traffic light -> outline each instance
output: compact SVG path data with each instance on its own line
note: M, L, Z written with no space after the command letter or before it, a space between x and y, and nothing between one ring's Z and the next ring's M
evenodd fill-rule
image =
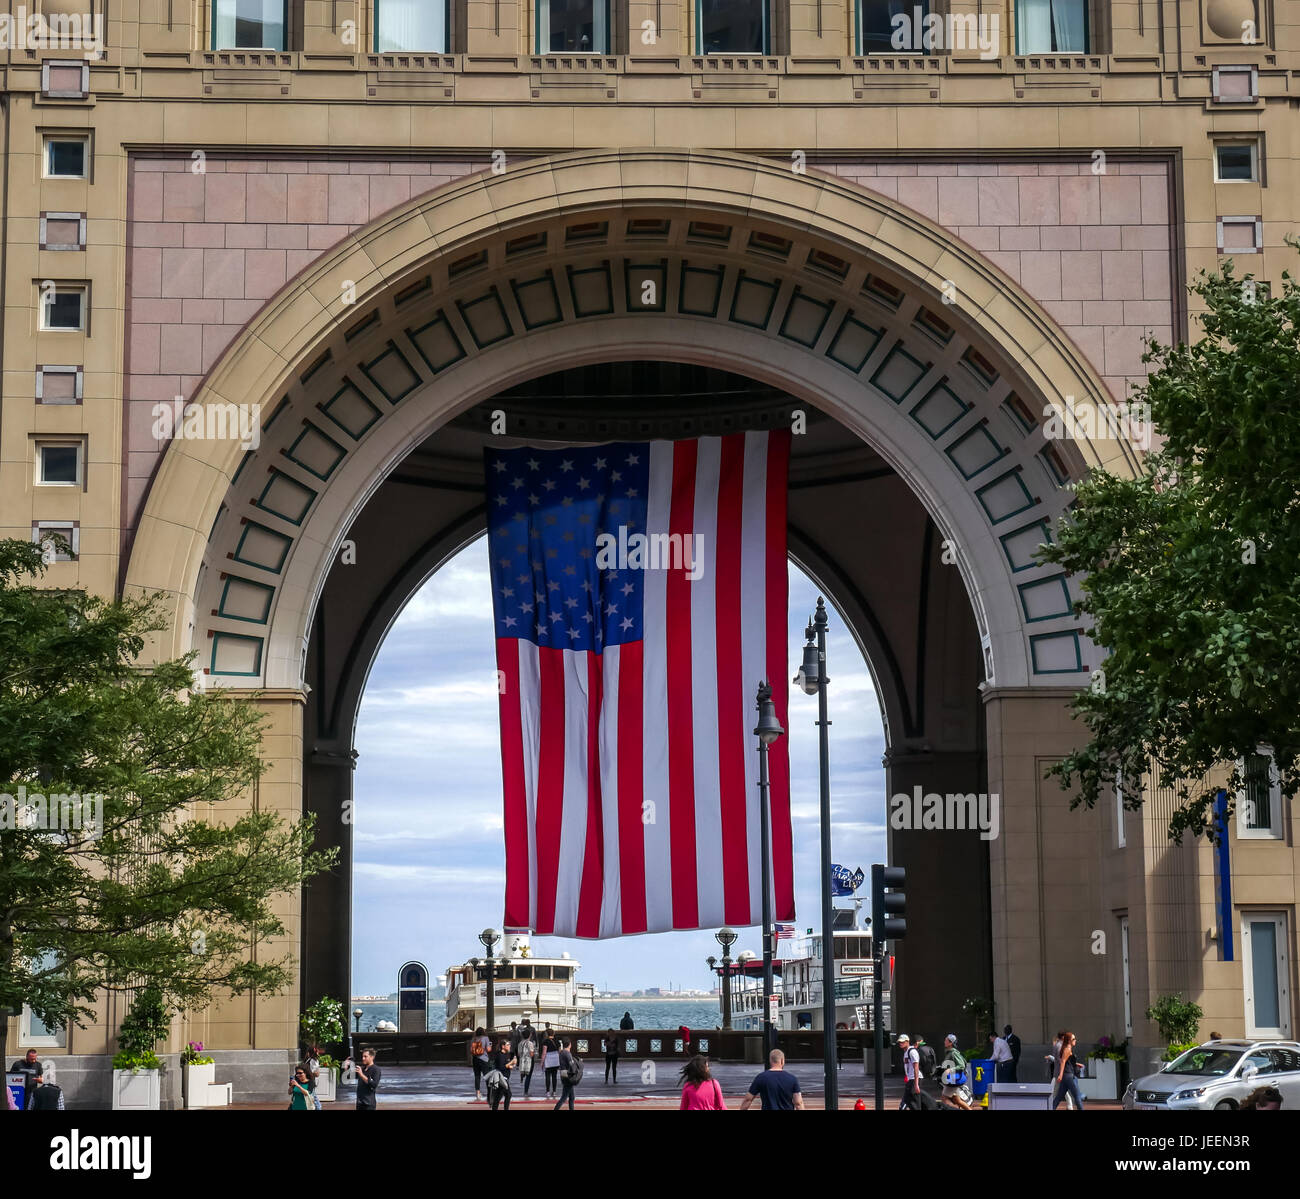
M906 870L902 867L873 864L872 869L872 935L877 945L887 941L893 941L903 938L906 933L906 896L902 889L906 882Z

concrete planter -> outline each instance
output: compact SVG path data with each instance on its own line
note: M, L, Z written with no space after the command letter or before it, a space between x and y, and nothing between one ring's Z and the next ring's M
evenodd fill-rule
M1086 1099L1113 1101L1120 1097L1120 1062L1112 1059L1091 1059L1087 1061L1088 1076L1078 1079L1078 1085L1082 1096Z
M115 1069L113 1073L112 1110L159 1110L161 1105L161 1071L154 1069L129 1070Z
M182 1066L184 1104L185 1108L197 1108L209 1106L208 1097L208 1087L215 1082L215 1063L187 1065Z

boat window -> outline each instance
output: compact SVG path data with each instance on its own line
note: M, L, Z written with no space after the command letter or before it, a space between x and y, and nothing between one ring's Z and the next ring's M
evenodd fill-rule
M509 966L497 966L494 972L494 977L498 980L511 980L516 977L514 968Z
M534 967L535 975L535 979L548 980L552 978L552 967L539 965Z
M570 973L570 967L558 966L553 968L553 978L556 980L568 980Z
M534 978L534 968L531 966L520 966L516 968L515 978L520 979L530 979Z

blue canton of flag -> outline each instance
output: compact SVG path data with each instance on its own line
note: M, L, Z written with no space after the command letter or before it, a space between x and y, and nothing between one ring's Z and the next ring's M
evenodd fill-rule
M486 451L489 548L497 637L525 639L539 646L599 652L606 646L639 640L642 636L644 570L597 567L597 538L608 533L617 544L646 529L650 450L647 443L615 443L547 451L530 447Z

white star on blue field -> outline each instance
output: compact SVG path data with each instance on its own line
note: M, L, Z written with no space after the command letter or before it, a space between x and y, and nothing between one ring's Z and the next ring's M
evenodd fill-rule
M408 959L422 960L434 975L483 951L476 934L501 920L504 884L498 709L488 541L486 535L465 548L423 585L394 623L374 662L360 710L356 743L352 993L385 995L395 989L397 969ZM827 595L831 624L828 643L833 860L851 868L885 860L884 738L879 705L866 663ZM567 951L582 964L580 977L603 988L712 987L705 959L720 952L710 930L594 941L539 938L538 949L551 955ZM816 700L791 685L788 703L798 929L820 927ZM790 565L789 675L793 676L802 656L803 630L819 592L794 564ZM762 951L757 928L743 929L736 950Z

